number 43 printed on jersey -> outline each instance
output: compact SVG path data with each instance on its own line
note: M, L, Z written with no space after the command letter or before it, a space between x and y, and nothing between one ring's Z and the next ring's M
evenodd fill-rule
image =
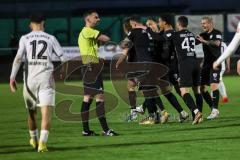
M184 38L184 39L181 45L182 47L182 49L187 49L188 52L195 52L195 38L193 37L188 37Z

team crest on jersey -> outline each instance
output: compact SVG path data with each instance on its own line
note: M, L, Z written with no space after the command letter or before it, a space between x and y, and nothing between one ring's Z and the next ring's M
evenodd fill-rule
M168 37L169 37L173 34L169 33L165 35L167 36Z
M216 80L217 80L217 73L213 73L213 79Z

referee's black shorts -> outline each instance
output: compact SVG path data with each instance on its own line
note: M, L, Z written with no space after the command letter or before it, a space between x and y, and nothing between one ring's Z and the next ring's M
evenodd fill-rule
M179 63L179 84L180 88L186 88L196 86L200 86L200 70L199 65L196 59L188 58Z
M93 96L99 94L103 94L104 92L103 82L102 75L102 68L97 64L87 64L82 67L81 72L83 76L83 81L84 91L84 95L91 95Z

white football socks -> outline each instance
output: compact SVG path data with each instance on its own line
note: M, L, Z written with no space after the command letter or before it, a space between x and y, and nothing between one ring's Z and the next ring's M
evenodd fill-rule
M198 109L195 109L194 112L195 116L199 111Z
M223 81L220 81L218 88L220 93L222 97L227 97L226 88Z
M40 137L40 142L42 142L46 143L48 139L49 131L47 130L41 130Z
M38 129L34 130L29 130L29 132L31 139L36 140L34 141L38 141Z

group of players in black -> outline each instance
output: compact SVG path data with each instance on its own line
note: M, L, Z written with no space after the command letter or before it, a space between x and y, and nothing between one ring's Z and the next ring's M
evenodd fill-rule
M164 15L157 19L149 18L144 26L139 16L133 16L125 19L123 26L125 32L127 36L120 45L123 50L123 53L116 63L116 68L121 69L123 62L127 59L128 63L141 64L141 68L132 73L127 73L128 81L129 102L131 107L131 112L128 120L132 121L136 119L138 113L144 113L146 108L150 115L139 123L142 124L167 123L169 115L162 102L159 91L165 96L172 106L176 109L179 114L179 122L182 122L190 116L183 109L169 86L174 86L176 93L181 96L186 105L192 113L192 124L197 124L203 121L202 109L203 107L203 99L205 100L212 110L211 114L206 119L213 119L217 117L219 113L218 109L219 93L218 88L220 69L215 71L212 67L213 62L221 55L221 46L222 36L221 32L213 28L213 20L209 17L203 17L201 22L204 32L196 36L187 29L188 25L188 18L185 16L178 17L176 25L176 32L172 26L172 18L168 15ZM195 46L195 45L202 43L203 46L204 58L200 68L200 64L196 57ZM138 107L136 103L137 95L135 89L137 85L145 97L145 100L142 106ZM210 95L206 88L210 84L213 96ZM192 97L190 93L190 88L192 88L195 98Z

